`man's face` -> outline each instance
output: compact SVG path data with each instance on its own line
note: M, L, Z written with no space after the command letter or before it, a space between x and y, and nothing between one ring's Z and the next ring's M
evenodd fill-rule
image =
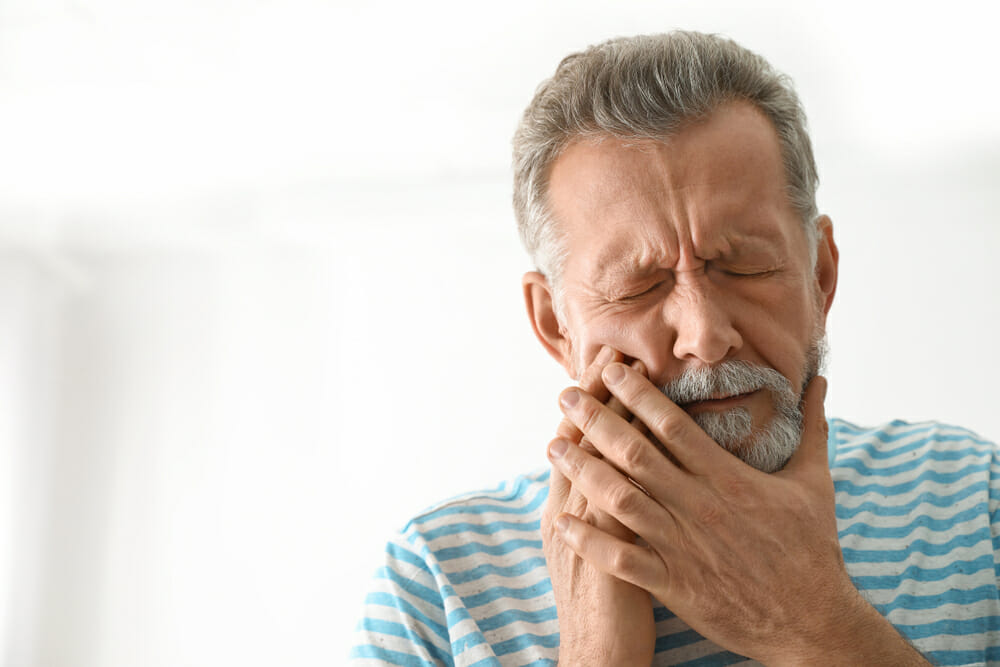
M715 367L725 361L740 361L777 370L798 392L804 384L817 333L821 334L836 285L837 254L828 220L822 219L817 266L813 269L801 220L789 201L777 135L765 116L748 103L732 103L666 141L579 140L555 161L550 175L549 200L554 219L565 236L567 255L563 276L564 306L558 333L544 340L544 326L535 315L536 331L571 375L577 377L605 344L647 364L651 381L662 387L686 371ZM756 431L767 426L776 414L773 395L764 389L733 398L703 401L685 407L690 414L746 408Z

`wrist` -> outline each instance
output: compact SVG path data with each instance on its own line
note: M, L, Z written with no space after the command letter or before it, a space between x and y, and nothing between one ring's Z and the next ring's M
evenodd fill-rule
M791 650L766 664L776 667L801 667L822 664L829 667L852 667L862 664L908 667L926 666L930 664L896 629L882 614L863 598L856 590L852 589L851 594L845 596L843 602L820 613L810 631L800 635L800 640Z

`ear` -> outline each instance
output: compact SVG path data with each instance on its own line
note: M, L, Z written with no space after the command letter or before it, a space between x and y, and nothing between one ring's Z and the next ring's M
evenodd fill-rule
M839 251L834 239L832 221L828 216L824 215L818 219L817 224L819 235L817 247L816 278L820 297L823 301L823 309L824 317L829 311L832 305L837 286L839 265Z
M522 281L523 293L528 316L535 335L547 352L564 368L571 378L576 378L572 343L558 319L554 310L551 288L545 276L536 270L524 274Z

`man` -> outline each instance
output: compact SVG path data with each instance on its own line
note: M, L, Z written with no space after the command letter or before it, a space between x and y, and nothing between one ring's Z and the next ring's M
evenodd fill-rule
M991 474L996 448L965 431L941 425L893 423L867 430L824 416L823 330L837 287L838 256L830 219L815 210L816 173L803 113L789 82L758 57L726 39L681 32L607 42L565 59L528 107L514 140L515 206L523 239L538 268L522 281L529 319L541 344L580 384L560 395L564 419L548 449L551 471L450 501L417 516L389 545L351 655L361 663L487 665L721 665L753 661L769 665L963 665L1000 661L1000 608L994 540L1000 541L1000 482Z

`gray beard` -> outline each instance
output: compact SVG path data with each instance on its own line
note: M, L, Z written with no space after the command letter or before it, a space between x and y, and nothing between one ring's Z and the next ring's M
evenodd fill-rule
M754 468L769 473L782 469L797 449L801 439L803 417L802 402L806 386L819 372L825 360L826 344L822 333L817 333L810 346L804 370L802 386L795 390L788 379L775 370L743 361L727 361L711 367L688 370L660 389L673 402L681 405L720 396L731 396L766 389L771 395L776 414L766 426L755 428L748 408L739 407L724 411L705 411L693 416L694 421L717 443Z

